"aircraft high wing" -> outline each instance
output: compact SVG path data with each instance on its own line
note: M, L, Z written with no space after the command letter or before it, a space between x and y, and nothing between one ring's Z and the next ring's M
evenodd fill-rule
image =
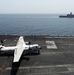
M25 43L23 37L21 36L18 41L16 46L18 47L16 48L14 54L14 58L13 62L18 62L22 54L25 49Z
M33 51L38 51L39 52L41 48L40 47L38 44L30 45L26 45L26 41L25 43L24 40L23 36L20 36L16 46L11 46L13 47L9 46L11 47L6 47L2 45L0 45L1 52L2 51L14 50L14 57L13 62L19 62L20 59L24 50L28 50L31 49Z

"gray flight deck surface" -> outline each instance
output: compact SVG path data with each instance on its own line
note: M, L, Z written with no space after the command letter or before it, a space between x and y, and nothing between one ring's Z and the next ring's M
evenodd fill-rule
M21 57L20 62L16 63L13 63L13 56L8 55L10 54L5 55L7 54L1 54L0 57L0 75L74 75L74 36L57 36L41 35L23 35L24 37L24 41L31 41L32 44L36 44L35 43L40 45L42 47L41 52L42 53L38 55L36 54L28 54ZM4 45L7 46L15 46L17 42L20 35L0 35L0 40L4 40Z

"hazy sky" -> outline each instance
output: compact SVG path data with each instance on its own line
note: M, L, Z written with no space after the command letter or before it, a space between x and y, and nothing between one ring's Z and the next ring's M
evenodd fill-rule
M73 12L74 14L74 0L0 0L0 13L28 13L26 14L31 13L43 13L41 14L48 13L46 14L55 13L66 13Z

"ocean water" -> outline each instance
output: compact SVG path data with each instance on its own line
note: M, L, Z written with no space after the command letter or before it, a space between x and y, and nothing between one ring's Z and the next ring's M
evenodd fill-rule
M57 35L74 35L74 18L59 18L59 14L55 15L57 14L0 14L0 34L42 34Z

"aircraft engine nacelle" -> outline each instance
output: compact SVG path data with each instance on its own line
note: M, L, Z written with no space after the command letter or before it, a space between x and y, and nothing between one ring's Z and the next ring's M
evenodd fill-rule
M40 53L41 47L37 44L33 44L35 45L32 45L31 49L30 47L31 53L41 54Z
M24 42L27 44L31 44L30 40L29 42Z

